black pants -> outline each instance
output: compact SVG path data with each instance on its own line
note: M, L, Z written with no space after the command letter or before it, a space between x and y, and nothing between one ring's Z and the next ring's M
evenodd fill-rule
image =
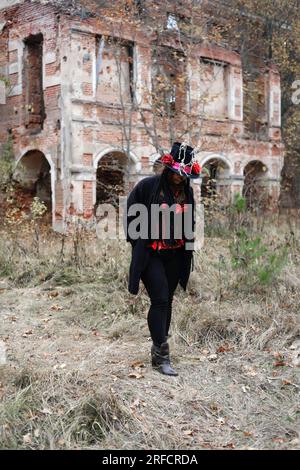
M171 250L164 250L160 253L154 252L149 248L151 251L150 260L146 268L142 273L141 277L151 301L151 305L148 314L148 324L152 340L158 347L165 341L168 334L171 321L172 311L172 305L173 295L179 281L180 266L183 253L183 248Z

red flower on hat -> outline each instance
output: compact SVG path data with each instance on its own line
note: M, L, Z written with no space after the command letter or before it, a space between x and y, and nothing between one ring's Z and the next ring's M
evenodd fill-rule
M198 162L194 162L192 166L192 173L198 175L201 171L201 167Z
M168 165L173 165L174 161L174 160L171 154L166 154L161 157L161 162Z

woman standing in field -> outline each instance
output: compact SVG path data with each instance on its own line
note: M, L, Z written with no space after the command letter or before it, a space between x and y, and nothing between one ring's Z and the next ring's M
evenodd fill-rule
M138 293L140 280L142 280L150 299L151 303L148 315L148 325L153 343L151 348L152 366L162 373L174 376L178 375L170 363L169 346L167 341L172 314L172 303L174 292L179 282L185 291L190 273L193 268L193 235L195 224L194 211L195 204L192 187L190 185L190 178L199 178L201 169L194 155L194 148L177 142L173 144L170 154L163 155L158 161L165 166L161 174L145 178L135 185L128 197L125 219L127 241L132 244L132 257L130 266L128 291L135 295ZM140 214L139 206L132 207L136 204L141 205L146 210L137 218L134 209ZM186 236L187 232L192 235L191 237ZM155 207L160 209L155 213Z

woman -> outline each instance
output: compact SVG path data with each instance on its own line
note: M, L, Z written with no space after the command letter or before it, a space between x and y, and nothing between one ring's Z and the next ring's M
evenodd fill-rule
M167 341L172 313L172 302L175 289L179 282L185 291L190 273L193 259L193 237L186 237L186 226L193 233L195 228L193 190L190 184L190 178L199 178L201 167L196 161L193 148L177 142L172 147L170 154L165 155L157 161L165 165L161 174L145 178L135 185L128 198L125 219L127 241L132 244L132 258L130 266L128 291L135 295L138 293L140 278L143 283L150 298L151 304L148 314L148 325L153 343L151 348L152 366L165 375L178 375L170 364L169 347ZM159 205L162 215L154 212L154 205ZM146 210L141 213L135 204L142 204ZM131 211L136 207L139 214L139 221ZM167 210L173 206L173 215ZM147 235L145 237L145 226ZM180 236L176 238L179 232Z

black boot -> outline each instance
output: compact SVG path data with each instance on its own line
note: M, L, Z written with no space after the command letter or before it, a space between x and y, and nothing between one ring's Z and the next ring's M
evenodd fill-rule
M176 376L179 374L171 367L170 363L169 350L169 346L167 342L160 344L160 347L153 344L151 348L152 366L157 369L157 370L163 374L172 376Z

